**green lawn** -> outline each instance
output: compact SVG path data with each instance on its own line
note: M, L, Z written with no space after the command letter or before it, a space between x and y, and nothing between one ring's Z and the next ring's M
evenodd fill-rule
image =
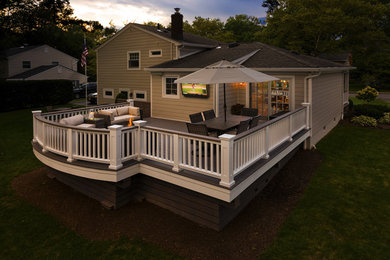
M318 149L324 156L324 161L316 172L301 201L283 226L274 243L263 255L261 259L300 259L304 258L317 259L389 259L390 255L390 159L390 132L386 130L371 129L340 125L318 144ZM40 162L34 158L30 142L32 137L31 128L32 121L30 110L0 113L0 166L0 259L43 258L112 258L135 259L174 259L178 257L157 247L146 243L137 238L132 240L125 238L114 241L93 242L79 236L52 217L16 197L10 186L12 178L41 166Z
M318 144L318 150L324 155L324 159L309 185L297 207L284 224L276 240L263 256L262 259L300 259L304 258L315 259L390 259L390 253L390 131L340 125Z
M170 253L143 242L137 238L130 240L125 238L115 241L92 242L79 236L64 226L55 219L16 197L11 187L11 182L14 177L42 166L32 153L31 141L32 137L32 119L30 110L13 111L0 114L0 156L0 259L27 259L58 258L67 259L71 258L80 259L112 258L135 259L172 259L177 258Z

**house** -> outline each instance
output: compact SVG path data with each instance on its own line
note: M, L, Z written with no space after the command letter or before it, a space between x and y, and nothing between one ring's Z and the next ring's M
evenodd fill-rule
M223 59L240 64L264 73L278 77L282 81L270 83L271 87L265 84L254 84L247 82L227 85L228 108L235 104L242 104L247 107L258 108L260 114L266 116L278 115L283 111L292 111L305 103L312 103L310 119L312 130L310 145L314 145L334 127L343 116L344 108L348 102L349 72L352 68L347 64L343 64L316 57L308 56L260 43L230 44L221 43L183 32L183 17L178 10L172 15L172 31L163 30L159 28L131 23L125 27L112 38L97 49L97 56L98 104L112 103L119 92L123 92L136 101L142 101L137 104L147 111L146 115L150 117L187 121L189 114L214 108L218 117L222 112L221 89L216 85L207 86L209 94L207 99L192 98L184 96L179 86L173 83L174 80Z
M304 55L260 43L221 43L186 33L182 31L182 16L177 8L172 17L172 31L144 25L130 24L97 49L98 106L45 113L33 110L33 152L40 161L56 170L52 177L99 201L107 208L119 208L131 200L143 199L172 211L202 225L220 230L236 217L269 182L300 147L311 148L333 128L343 116L345 105L348 101L349 72L353 67L324 59ZM216 137L189 133L186 127L190 114L213 109L218 118L223 114L224 95L228 107L239 104L256 109L263 120L260 124L236 134L220 134ZM241 82L226 84L222 87L218 84L179 85L175 80L224 59L273 76L281 80L263 83ZM98 128L96 121L87 117L92 111L111 119L124 116L133 109L134 103L147 111L145 120L134 121L135 127L128 124ZM120 91L128 95L130 104L122 103L112 104ZM78 125L62 125L61 120L68 117ZM233 126L256 119L247 117Z
M1 53L0 68L0 77L9 80L50 80L61 79L72 80L76 87L79 83L83 83L87 82L87 76L77 72L77 65L78 59L70 56L54 48L44 44L45 45L31 46L23 46L6 50Z

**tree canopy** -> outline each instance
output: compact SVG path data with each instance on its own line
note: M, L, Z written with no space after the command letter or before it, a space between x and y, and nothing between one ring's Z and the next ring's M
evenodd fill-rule
M269 6L267 20L267 25L262 32L260 39L270 44L311 55L316 55L320 53L335 53L349 50L353 56L353 65L359 69L354 72L356 79L370 85L389 84L390 76L390 26L389 22L390 4L383 0L350 0L346 1L332 0L281 0L277 1L263 1L263 5ZM277 6L271 4L277 2Z

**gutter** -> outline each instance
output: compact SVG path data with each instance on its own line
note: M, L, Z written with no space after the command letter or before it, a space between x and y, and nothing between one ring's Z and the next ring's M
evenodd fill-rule
M318 73L325 72L336 72L350 70L356 69L356 67L344 67L322 68L257 68L247 67L258 71L265 72L320 72ZM203 68L144 68L144 70L152 72L194 72Z

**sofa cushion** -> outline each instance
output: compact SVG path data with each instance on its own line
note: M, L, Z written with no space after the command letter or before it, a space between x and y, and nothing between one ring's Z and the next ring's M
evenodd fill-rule
M140 115L139 108L140 107L136 107L130 106L128 107L129 111L129 114L134 116L138 116Z
M59 122L61 124L72 126L77 126L75 125L83 124L84 120L84 116L82 115L77 115L70 117L61 119Z
M108 109L106 110L100 110L98 113L106 115L109 115L110 117L110 119L112 122L117 115L117 113L116 109Z
M111 121L111 124L115 124L122 123L128 121L131 117L131 116L127 114L128 115L123 115L115 117L114 120Z
M128 115L129 113L129 106L123 106L125 107L120 107L116 108L117 112L118 117L119 116L124 115Z

